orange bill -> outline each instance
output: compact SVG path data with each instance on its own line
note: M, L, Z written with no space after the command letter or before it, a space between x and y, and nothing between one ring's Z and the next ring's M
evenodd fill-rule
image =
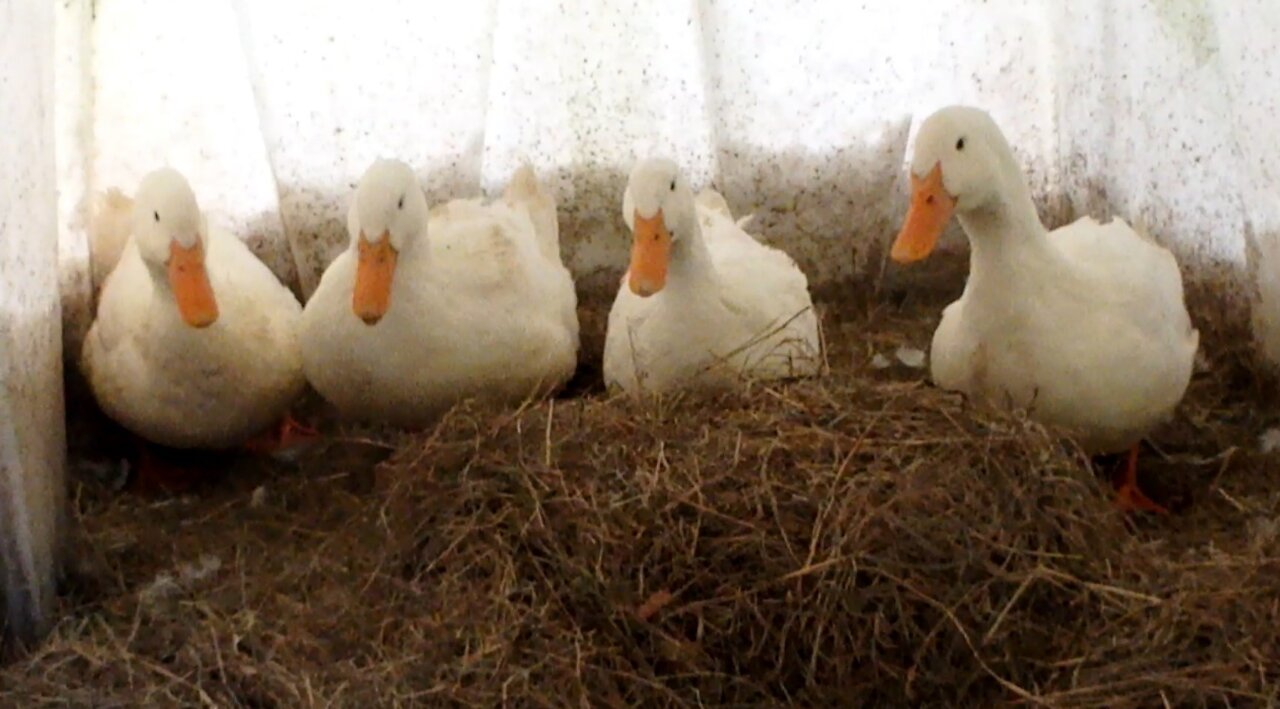
M672 242L670 233L666 227L662 211L658 210L654 216L648 219L642 218L637 211L634 216L634 237L629 274L629 285L632 292L643 297L648 297L660 291L665 285L670 258Z
M950 220L955 209L956 199L950 195L944 187L941 166L939 162L926 177L921 178L911 175L912 193L909 210L904 223L891 249L891 258L900 263L911 263L925 258L931 253Z
M190 248L183 247L176 241L171 241L168 265L168 277L180 315L186 324L195 328L206 328L218 319L219 311L205 265L204 245L199 241Z
M391 245L389 232L384 232L377 243L370 243L362 232L358 240L358 261L352 303L354 313L369 325L375 324L386 314L390 304L391 290L397 261L398 251Z

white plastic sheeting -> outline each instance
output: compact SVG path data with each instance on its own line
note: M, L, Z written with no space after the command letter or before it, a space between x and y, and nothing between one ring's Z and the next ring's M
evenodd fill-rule
M51 618L62 509L65 450L62 391L61 325L58 282L53 103L54 14L52 4L22 0L0 0L0 127L0 586L5 636L29 641L45 630Z
M1175 249L1189 270L1252 311L1264 352L1280 363L1280 94L1280 4L1270 0L946 0L856 3L845 0L538 0L414 1L218 0L0 1L0 303L0 567L11 628L34 632L49 615L64 464L57 287L63 292L71 353L89 319L90 297L87 210L94 193L115 185L132 192L142 174L166 162L186 172L213 221L243 236L278 274L306 294L344 239L342 215L357 176L377 156L397 156L418 167L432 200L498 190L518 163L529 160L552 185L560 201L565 254L576 275L621 268L626 250L618 203L628 166L638 157L662 151L678 159L695 182L719 186L737 212L755 212L765 237L791 251L819 286L859 274L880 255L905 206L903 168L913 124L941 105L960 101L988 108L1015 144L1046 219L1055 223L1082 213L1123 215Z
M904 205L903 166L910 128L932 110L951 101L977 104L993 112L1023 159L1046 219L1113 212L1146 225L1195 267L1210 264L1246 269L1252 237L1258 259L1277 251L1277 177L1266 156L1277 156L1277 133L1265 124L1280 108L1280 60L1271 48L1280 31L1280 5L1269 0L1054 1L900 0L890 3L853 3L842 0L695 0L676 2L483 0L476 2L249 0L100 0L93 35L92 190L116 184L130 190L144 172L166 161L189 174L206 209L249 240L279 274L309 292L323 267L345 240L342 217L352 184L373 157L397 155L419 168L432 200L497 189L522 159L553 181L561 203L566 255L578 275L621 265L626 253L617 204L628 166L640 155L664 151L679 160L697 183L715 183L738 211L755 211L766 238L791 250L818 284L854 275L891 235Z
M1280 3L1263 0L1170 0L1136 3L1089 0L1063 4L1053 17L1060 44L1057 90L1059 190L1077 210L1096 214L1115 213L1145 225L1156 237L1175 248L1191 275L1217 286L1225 301L1240 308L1254 305L1252 312L1264 356L1280 364L1280 135L1275 119L1280 113Z

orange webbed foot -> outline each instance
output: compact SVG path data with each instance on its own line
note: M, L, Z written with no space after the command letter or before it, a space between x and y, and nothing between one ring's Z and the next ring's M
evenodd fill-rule
M254 453L272 455L285 455L311 444L321 436L318 431L297 421L292 415L286 414L279 425L248 441L243 445L244 449Z
M138 442L139 453L136 462L136 468L131 487L134 491L149 494L182 492L194 486L202 476L196 471L161 459L151 452L146 443Z
M1164 515L1169 513L1168 509L1157 503L1145 494L1139 487L1137 477L1137 459L1140 445L1135 443L1128 453L1127 460L1114 482L1116 489L1115 505L1123 512L1130 513L1141 511Z
M1140 511L1164 515L1170 513L1167 509L1152 500L1136 486L1124 485L1117 490L1115 501L1116 506L1122 511L1128 513Z

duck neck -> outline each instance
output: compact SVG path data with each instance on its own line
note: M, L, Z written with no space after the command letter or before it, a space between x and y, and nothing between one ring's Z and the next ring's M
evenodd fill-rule
M696 217L686 221L691 225L687 229L687 233L675 241L672 247L668 278L671 287L678 289L698 287L714 280L715 270L698 221Z
M429 247L427 230L424 226L420 231L403 240L402 246L397 253L397 270L408 264L418 264L417 268L423 268L425 262L429 261L430 248Z
M177 301L168 274L168 267L164 264L142 259L152 281L154 292L159 294L168 307L177 313Z
M1046 231L1039 218L1026 186L1020 180L1007 189L999 191L996 199L981 207L959 214L958 218L968 237L971 245L970 282L976 291L1004 292L1021 278L1036 273L1036 266L1049 261L1051 253Z

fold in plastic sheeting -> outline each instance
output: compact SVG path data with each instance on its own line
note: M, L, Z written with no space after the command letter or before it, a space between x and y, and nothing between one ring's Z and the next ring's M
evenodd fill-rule
M0 128L0 481L0 622L5 640L31 641L44 632L53 619L54 590L63 515L65 446L61 345L62 332L58 277L53 105L54 15L50 3L0 0L0 106L5 107Z
M984 1L705 0L689 3L485 0L468 3L364 2L111 0L98 3L93 38L92 157L88 189L133 188L143 173L166 162L186 172L213 219L245 237L280 276L309 294L325 265L345 245L344 218L353 184L375 156L401 157L418 169L431 201L498 191L519 162L530 161L560 199L564 254L578 277L622 267L627 251L618 205L629 167L639 157L663 152L677 159L696 184L720 187L737 213L755 212L762 237L792 252L816 286L838 282L877 265L905 207L904 165L913 128L931 111L957 101L982 106L994 115L1016 149L1043 215L1052 225L1086 213L1135 221L1177 252L1192 274L1225 271L1268 304L1280 300L1274 259L1280 250L1277 171L1267 158L1280 153L1269 119L1280 113L1280 56L1270 48L1280 30L1280 5L1268 0ZM1280 356L1280 327L1260 321L1260 334L1276 331L1274 352ZM954 228L942 246L964 247Z

